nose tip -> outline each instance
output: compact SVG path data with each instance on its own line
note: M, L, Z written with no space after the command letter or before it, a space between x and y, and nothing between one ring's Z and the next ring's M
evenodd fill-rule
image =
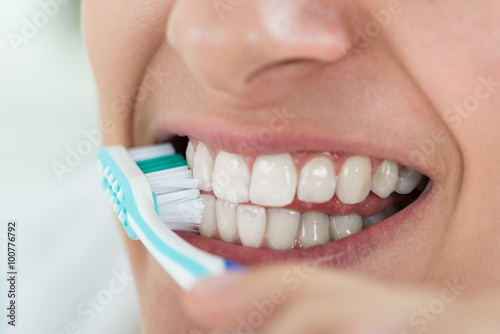
M354 38L344 1L298 0L264 0L230 1L236 5L225 11L223 17L212 5L216 2L195 0L178 1L171 14L167 31L169 41L182 57L194 76L208 88L233 95L243 95L249 93L262 82L280 82L280 85L285 85L322 66L336 62L344 56L351 46Z

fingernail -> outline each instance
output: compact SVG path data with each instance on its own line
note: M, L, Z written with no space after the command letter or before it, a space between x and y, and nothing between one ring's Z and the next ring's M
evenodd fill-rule
M216 297L221 295L225 292L232 289L245 275L240 273L231 273L220 276L210 278L202 281L193 287L190 293L198 300L202 301Z

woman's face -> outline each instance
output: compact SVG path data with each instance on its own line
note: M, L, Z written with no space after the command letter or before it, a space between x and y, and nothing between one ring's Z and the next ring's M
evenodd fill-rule
M270 262L290 258L314 257L320 262L380 279L407 282L435 282L453 278L473 287L498 285L500 256L497 205L500 201L500 174L495 171L500 163L500 27L500 2L492 0L461 1L361 0L215 0L87 1L83 3L84 32L99 91L101 115L106 125L105 144L142 145L166 141L174 135L189 136L198 150L205 144L211 157L202 161L203 153L196 153L199 171L210 171L210 159L217 161L221 152L240 154L252 177L228 179L244 191L231 200L258 204L256 213L247 215L246 242L258 239L264 207L288 207L300 212L317 211L319 219L300 223L291 211L274 210L274 236L267 235L267 247L281 248L286 234L298 224L305 234L301 245L323 242L325 235L311 236L315 225L337 230L341 234L358 225L355 220L333 226L328 216L355 213L366 216L403 202L414 201L394 216L348 238L315 247L282 251L250 248L231 243L190 235L183 237L204 249L244 263ZM167 328L174 332L204 333L179 308L179 288L138 242L127 241L140 296L145 333L155 333ZM367 160L370 174L386 159L417 170L431 180L415 201L413 195L365 196ZM335 168L337 197L323 204L310 204L330 195L332 180L313 173ZM287 179L272 173L272 167L297 169L296 183L293 170ZM234 211L226 207L224 227L236 226ZM206 177L200 186L209 194L215 181ZM310 166L308 179L306 163L318 156L324 157ZM299 198L290 205L286 198L296 193ZM238 218L239 234L246 226ZM219 197L228 199L219 188ZM368 158L347 159L360 155Z

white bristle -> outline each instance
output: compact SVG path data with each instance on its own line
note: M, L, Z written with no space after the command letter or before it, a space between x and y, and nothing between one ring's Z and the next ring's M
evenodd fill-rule
M140 161L157 158L159 157L171 155L176 153L174 148L171 143L161 144L141 147L133 148L128 150L129 154L134 161Z
M162 180L166 178L171 179L177 179L182 178L187 179L192 177L191 171L189 170L187 166L179 166L181 167L177 167L166 170L163 170L146 174L148 180L162 179Z
M165 205L158 208L160 217L165 217L166 222L188 222L194 224L199 224L201 219L201 213L203 209L203 204L200 198L195 200L193 200L173 205Z
M170 193L160 194L156 194L157 196L157 200L158 206L173 203L177 203L198 198L199 194L199 190L197 189L187 189L183 190L177 191Z
M198 189L182 189L184 190L174 191L170 193L156 194L158 213L161 219L173 230L196 231L202 217L203 203L200 197L199 198L200 193Z
M152 189L155 194L159 194L170 193L175 191L179 191L185 189L197 189L198 185L198 181L195 179L191 179L193 180L177 180L173 181L168 184L162 184L161 182L157 182L153 183L150 184Z
M199 225L202 217L203 203L201 199L197 195L193 198L192 194L188 194L182 199L175 196L170 196L171 202L164 195L158 202L158 209L159 217L173 230L193 231L197 231Z
M183 166L170 169L146 174L148 180L153 192L158 195L159 194L172 193L170 192L179 191L185 189L198 189L198 180L194 179L191 172L187 166Z
M193 178L191 170L186 166L181 166L173 168L145 174L153 192L156 196L159 217L170 229L180 231L198 231L198 226L201 222L203 207L203 202L200 197L200 192L198 188L198 180ZM135 148L128 151L133 160L138 161L146 160L175 154L176 153L172 145L168 143L158 145Z

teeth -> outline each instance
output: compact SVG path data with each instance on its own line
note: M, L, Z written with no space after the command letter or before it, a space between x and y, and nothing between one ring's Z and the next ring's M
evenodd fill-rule
M299 240L303 248L307 248L322 244L323 244L329 241L329 218L327 214L320 212L311 211L300 214Z
M193 163L195 152L194 147L191 141L189 141L186 150L186 160L188 164L188 166L191 170L193 167Z
M394 205L390 207L383 211L370 216L364 217L363 220L363 228L367 228L379 223L380 222L398 212L396 205Z
M422 179L423 175L415 170L407 167L404 167L401 171L397 180L395 191L400 194L408 194L412 192Z
M231 203L217 198L216 203L216 213L217 223L219 234L222 240L233 244L236 234L237 230L236 218L237 204Z
M256 248L260 247L263 238L266 230L266 213L264 208L251 205L239 205L237 211L237 225L238 231L242 245Z
M349 215L337 216L330 216L330 228L332 239L336 241L357 233L361 231L363 226L362 218L356 213L353 213Z
M324 155L314 157L303 166L298 175L292 155L287 153L257 156L253 165L253 171L249 169L242 155L219 151L214 163L206 146L200 142L195 150L192 142L187 142L186 159L193 172L193 177L198 180L200 190L213 192L215 196L203 194L201 198L204 206L199 231L203 237L218 237L225 242L236 243L255 248L264 247L281 250L299 247L308 248L350 236L389 217L398 211L398 206L393 206L383 211L363 218L355 213L349 215L331 216L319 211L299 212L282 208L294 202L295 196L301 201L307 203L326 203L336 196L344 204L358 204L364 201L371 191L382 198L386 198L392 193L409 194L416 188L423 188L427 182L423 175L413 169L405 167L399 172L399 166L395 161L383 160L372 175L371 159L365 156L353 156L347 159L336 177L332 158ZM114 175L106 175L109 185L114 183ZM295 159L301 160L305 156L299 154ZM310 210L314 206L309 204Z
M233 154L222 151L220 151L217 156L214 167L213 174L213 190L215 195L219 198L235 203L244 203L249 201L249 195L250 173L247 165L241 155Z
M398 177L398 164L392 161L384 160L378 167L375 172L372 176L371 184L371 188L372 192L382 198L387 198L395 190Z
M202 194L201 197L204 207L202 218L199 229L201 235L207 237L214 237L218 234L221 240L232 243L239 240L243 246L260 248L267 232L267 246L272 249L283 250L297 247L308 248L327 243L331 239L336 241L357 233L380 222L398 212L398 206L394 205L381 212L362 218L358 214L354 213L347 215L329 217L326 213L315 211L300 213L292 210L276 208L265 208L253 205L237 204L214 198L213 196Z
M354 156L347 159L343 166L337 183L336 192L338 199L345 204L355 204L360 203L365 200L366 196L369 194L371 186L371 162L369 158L365 156Z
M297 235L300 218L300 214L296 211L284 209L271 208L267 210L267 240L270 248L282 250L290 249Z
M385 212L387 215L389 217L395 214L399 211L398 206L399 205L392 205L392 206L385 210Z
M215 203L215 199L213 196L201 194L200 196L203 202L204 207L201 222L199 226L199 230L201 235L207 237L212 237L214 233L217 224L216 219Z
M333 165L329 159L325 157L319 157L311 160L301 169L300 174L297 192L297 198L302 201L316 203L324 203L331 199L334 195L336 182L336 174Z
M280 154L276 155L263 155L256 158L253 168L250 186L249 196L252 203L259 205L271 206L276 207L289 205L294 200L297 183L297 174L294 163L289 154Z
M211 191L212 189L213 162L211 158L210 154L204 143L199 142L198 146L194 155L193 162L193 177L199 180L199 189L206 191Z
M386 212L380 212L373 215L365 217L362 219L363 223L363 228L367 228L379 223L380 222L387 218L388 218L388 216Z
M405 167L398 173L399 167L397 163L386 159L380 164L372 175L371 160L365 156L353 156L348 158L342 167L338 176L335 175L335 169L330 157L324 156L319 156L312 159L303 166L298 177L294 161L289 153L269 155L263 155L256 157L252 172L248 167L243 156L222 151L218 152L215 165L211 158L210 153L204 143L200 142L196 150L190 140L186 150L186 159L193 172L193 177L198 179L200 191L213 191L217 197L234 203L246 203L250 201L254 204L269 207L282 207L291 204L297 195L298 200L308 203L326 203L336 194L339 201L345 204L358 204L364 201L371 191L382 198L386 198L394 192L401 194L409 194L415 189L425 188L425 183L423 175L413 169Z

